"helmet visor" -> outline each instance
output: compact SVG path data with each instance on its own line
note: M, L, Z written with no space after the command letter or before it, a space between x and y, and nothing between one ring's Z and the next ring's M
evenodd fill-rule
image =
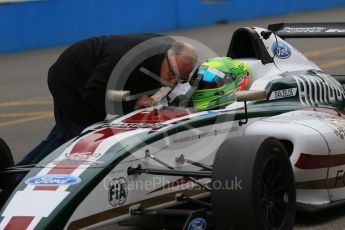
M205 67L207 68L200 68L198 72L199 75L202 75L202 78L199 84L198 89L198 90L207 89L212 89L222 87L224 84L224 77L226 75L222 72L210 67Z

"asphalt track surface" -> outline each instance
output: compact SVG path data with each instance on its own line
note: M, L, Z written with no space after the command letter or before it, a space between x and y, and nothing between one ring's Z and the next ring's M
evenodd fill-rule
M19 53L0 55L0 136L9 144L16 162L44 139L54 124L52 108L52 100L46 82L48 68L66 47L59 47ZM314 12L292 14L247 21L235 22L185 30L166 32L167 34L187 37L198 41L208 46L219 55L225 55L227 51L233 32L239 27L250 26L266 27L269 23L290 22L335 22L344 21L345 8ZM332 74L345 74L345 39L292 39L287 41L301 51L322 68ZM345 205L338 208L317 213L297 213L296 229L345 229ZM118 229L129 229L120 227Z

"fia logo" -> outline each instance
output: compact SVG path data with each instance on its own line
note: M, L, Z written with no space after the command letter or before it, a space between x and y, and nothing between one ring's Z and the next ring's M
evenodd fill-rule
M112 206L116 206L124 204L127 198L128 194L128 190L127 181L125 180L126 179L122 177L120 178L116 178L112 180L109 186L109 195L108 193L109 202Z

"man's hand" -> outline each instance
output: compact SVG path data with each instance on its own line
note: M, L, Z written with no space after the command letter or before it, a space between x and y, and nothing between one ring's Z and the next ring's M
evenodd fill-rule
M150 107L155 105L158 103L156 102L150 97L146 96L143 96L139 98L136 103L134 107L135 110L142 108Z

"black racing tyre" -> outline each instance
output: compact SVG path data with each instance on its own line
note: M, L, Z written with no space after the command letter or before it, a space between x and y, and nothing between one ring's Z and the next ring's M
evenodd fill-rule
M294 182L294 176L289 157L284 147L277 139L265 136L244 136L227 139L219 148L215 157L212 175L212 184L213 188L211 192L212 206L217 230L274 230L288 230L293 229L295 220L296 206L296 194Z
M3 139L0 138L0 172L4 170L6 168L11 167L15 164L14 163L10 149ZM7 198L8 194L12 188L13 180L14 180L14 176L10 174L0 174L0 208L3 201Z

